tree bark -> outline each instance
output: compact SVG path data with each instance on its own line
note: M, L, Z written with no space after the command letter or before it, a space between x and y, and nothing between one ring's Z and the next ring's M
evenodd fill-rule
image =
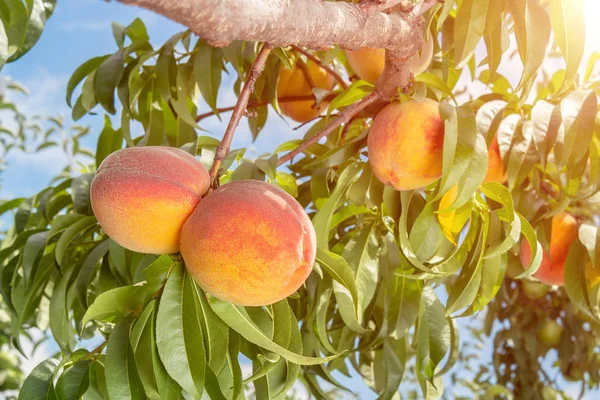
M383 48L387 49L386 72L377 84L376 89L384 98L393 96L399 87L404 88L410 84L407 60L422 47L423 41L421 14L436 4L438 0L425 0L418 12L398 12L389 14L382 12L366 12L363 6L351 3L316 0L117 0L122 3L148 9L184 25L214 46L224 46L235 40L266 42L278 47L296 45L316 49L332 48L336 44L345 49L355 50L362 47Z

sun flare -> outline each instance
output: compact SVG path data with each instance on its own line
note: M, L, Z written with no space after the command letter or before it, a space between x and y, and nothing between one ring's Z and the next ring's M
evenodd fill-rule
M600 18L600 0L584 0L585 9L586 33L586 52L590 53L594 51L600 52L600 24L597 22Z

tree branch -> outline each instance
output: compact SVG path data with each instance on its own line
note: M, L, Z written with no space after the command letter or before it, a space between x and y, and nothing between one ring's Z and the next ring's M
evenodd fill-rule
M334 70L328 66L322 63L321 60L309 52L293 44L292 48L296 51L304 55L309 59L326 71L335 78L343 89L346 89L348 86L342 77Z
M359 101L346 108L340 113L339 117L330 122L325 128L313 136L304 141L295 149L291 151L279 159L278 166L279 166L292 159L296 155L300 153L330 134L338 127L343 124L347 123L358 113L370 105L380 100L380 93L375 91Z
M361 5L338 1L307 0L117 0L122 3L141 7L155 12L186 26L215 46L224 46L234 40L266 42L278 47L294 45L317 49L330 49L336 44L345 49L355 50L362 47L385 48L390 55L389 60L397 63L391 72L409 68L401 68L399 64L403 64L422 47L423 41L421 27L422 17L412 12L396 12L388 14L383 12L366 13ZM403 72L400 77L391 81L380 79L375 89L386 97L392 95L398 86L403 88L409 85L408 74ZM425 0L428 6L436 1ZM390 77L391 73L383 75Z
M247 108L250 95L254 89L254 86L264 67L266 61L273 47L271 44L265 43L259 52L249 72L236 104L222 140L216 150L215 157L210 170L210 187L207 193L208 195L217 181L218 172L224 158L229 151L235 130L239 123Z
M305 101L311 100L315 100L315 95L302 95L300 96L287 96L278 98L277 101L280 103L285 103ZM271 101L262 100L260 101L254 100L248 102L248 108L255 108L269 105ZM196 123L208 117L215 115L215 111L211 111L201 114L196 117ZM235 106L229 106L216 109L220 113L225 112L229 112L234 110ZM336 96L336 94L328 94L322 101L329 101L333 100Z

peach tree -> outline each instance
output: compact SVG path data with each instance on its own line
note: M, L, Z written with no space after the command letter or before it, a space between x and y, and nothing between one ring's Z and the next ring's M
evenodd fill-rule
M91 162L72 166L37 195L0 202L0 213L11 212L15 219L0 245L0 292L11 313L11 343L20 350L22 337L35 328L49 329L61 351L37 366L23 383L19 399L240 398L279 399L300 385L319 400L352 390L338 380L341 375L360 376L379 398L438 398L462 387L477 396L551 399L563 394L551 373L580 383L582 392L599 386L600 276L597 227L600 175L596 55L583 65L585 27L583 0L365 0L357 2L312 0L120 0L162 15L187 27L158 47L152 46L144 23L137 19L127 26L113 24L115 52L86 60L72 73L65 95L75 121L88 114L107 113ZM218 195L238 189L249 180L266 181L278 203L297 204L314 228L314 263L290 296L251 304L220 293L197 271L212 270L211 279L223 281L216 264L245 271L226 285L230 293L254 291L278 252L263 254L253 271L242 264L261 244L251 235L264 229L262 218L237 219L238 229L225 217L246 209L256 192L238 196L239 204ZM121 236L136 231L133 242L165 234L176 193L144 211L143 225L108 225L107 218L134 215L148 196L164 193L135 168L149 168L156 177L187 180L188 172L170 159L127 165L128 181L110 188L110 200L138 188L125 210L122 202L99 210L92 184L99 170L115 171L114 160L150 147L173 147L206 170L196 176L204 182L181 233L181 244L206 239L208 230L232 226L199 262L165 245L166 251L137 248ZM306 130L303 139L284 142L258 157L249 157L244 149L230 149L237 126L245 118L255 140L270 117L297 120ZM516 88L498 70L510 58L522 69ZM236 104L219 108L217 100L231 80ZM210 135L202 128L210 117L228 121L223 131ZM277 249L294 234L291 226L268 240ZM543 65L551 58L563 59L565 67L549 75ZM13 8L3 8L3 26L20 26L12 16ZM484 341L492 342L489 363L478 361ZM469 97L469 84L486 84L485 94ZM41 1L16 1L32 14ZM265 292L278 285L275 275L263 279ZM196 216L205 203L220 211ZM230 252L239 243L234 263L224 263ZM91 350L81 342L89 338L99 344ZM484 316L483 324L473 324L469 316ZM122 182L118 173L110 182Z

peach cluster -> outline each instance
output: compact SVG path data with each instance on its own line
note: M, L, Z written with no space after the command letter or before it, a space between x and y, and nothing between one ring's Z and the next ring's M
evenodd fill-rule
M294 293L309 276L316 256L316 235L310 219L296 200L280 188L258 181L239 181L226 184L202 199L210 184L208 171L195 157L180 149L156 146L128 148L113 153L102 162L91 185L91 200L93 211L106 234L125 248L142 253L167 254L180 251L189 272L204 290L226 301L245 306L259 306L274 303Z

